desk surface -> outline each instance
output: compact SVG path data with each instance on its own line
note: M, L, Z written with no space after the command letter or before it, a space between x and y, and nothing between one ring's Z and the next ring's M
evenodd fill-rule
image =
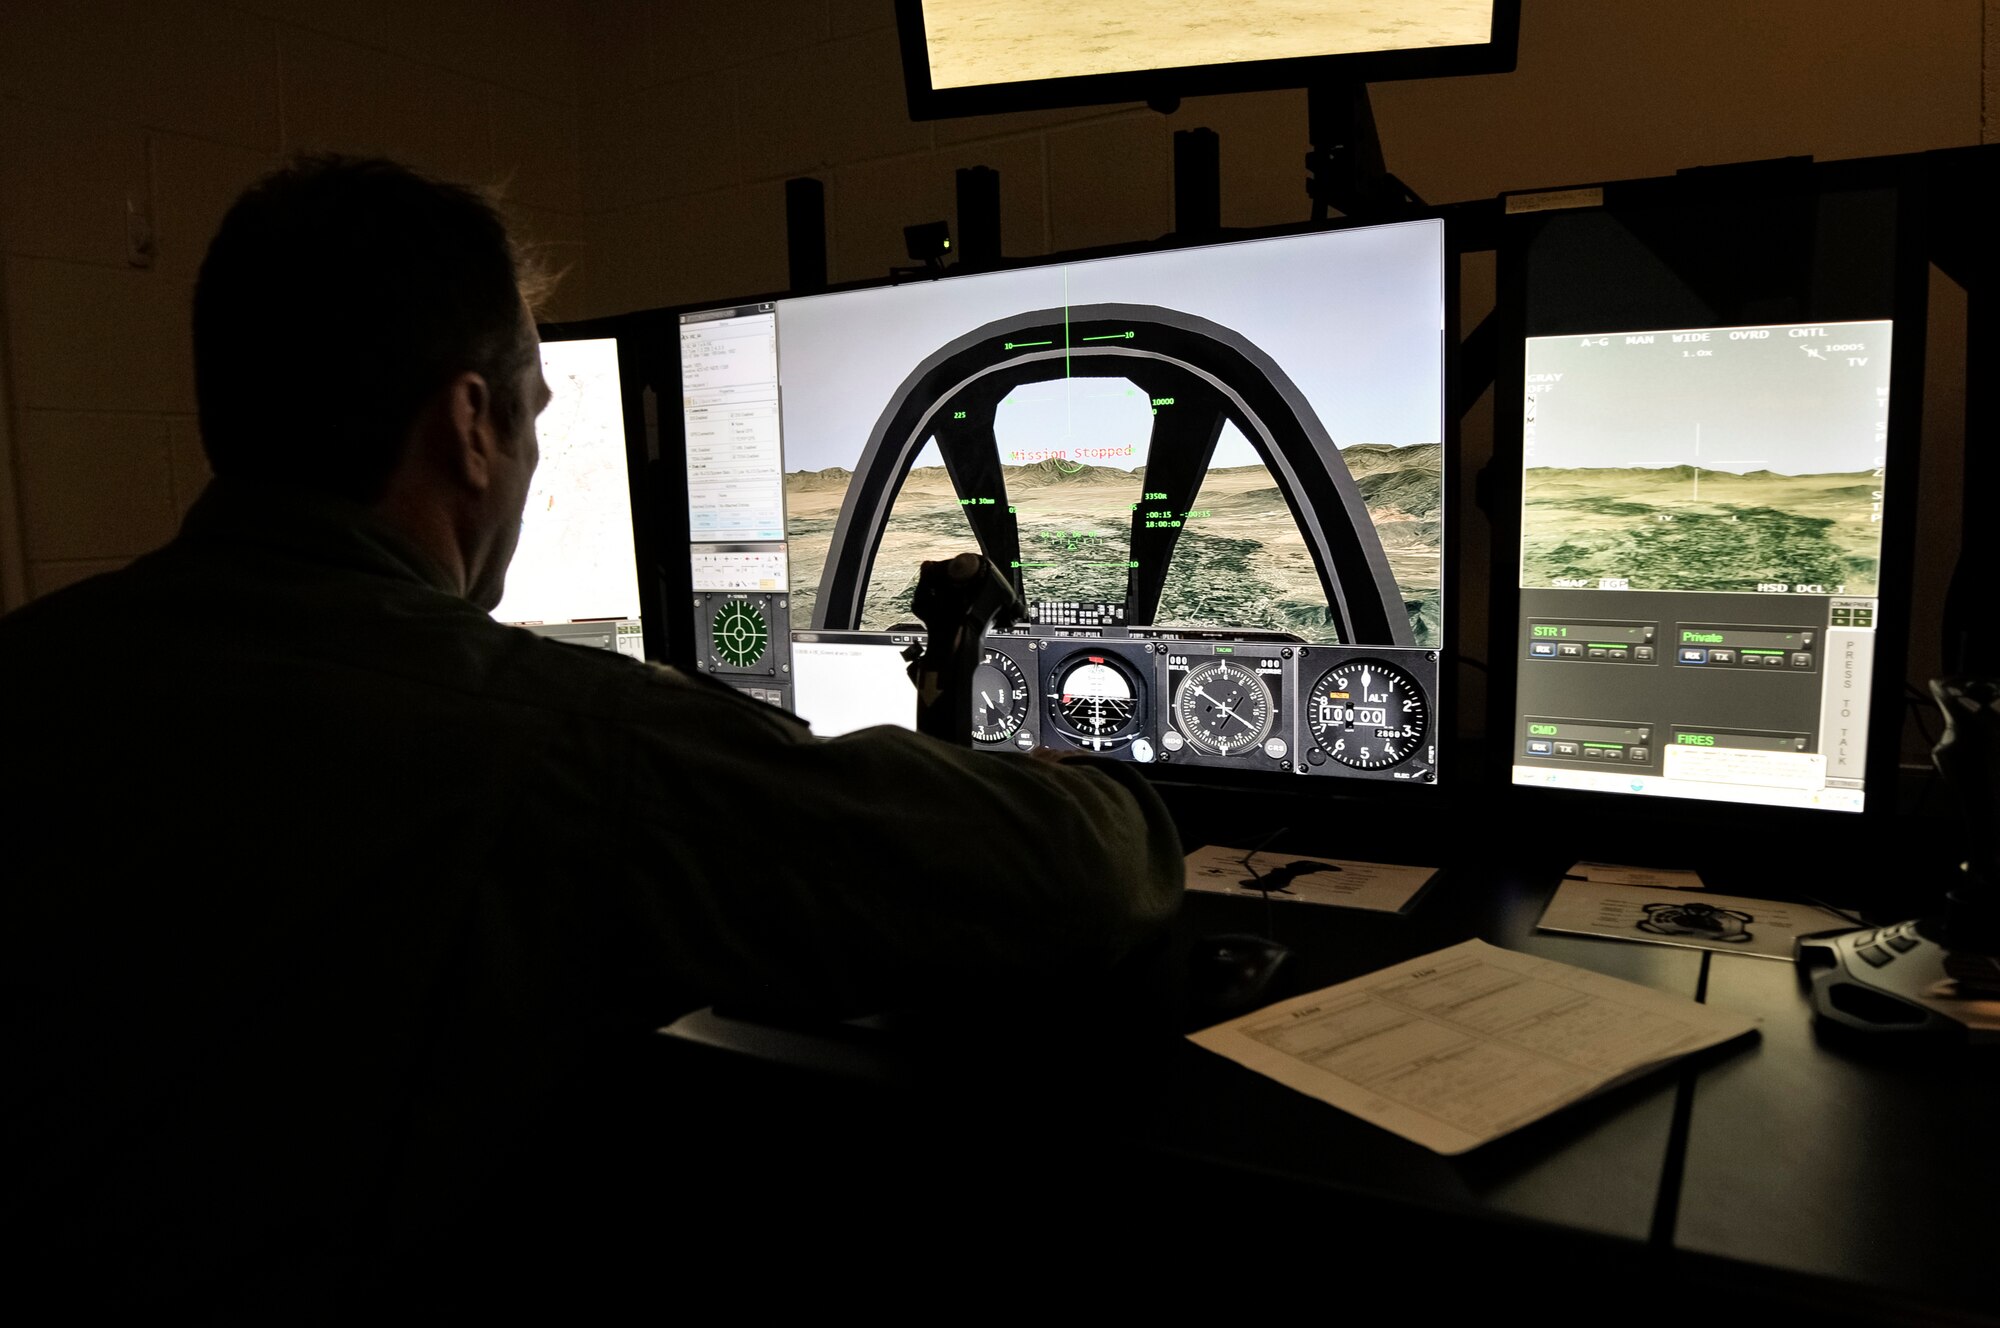
M1677 1247L1866 1287L1890 1311L1903 1299L1990 1313L2000 1307L2000 1161L1994 1135L2000 1124L2000 1057L1958 1053L1928 1054L1819 1042L1792 965L1719 954L1711 960L1706 1001L1763 1019L1759 1043L1704 1070L1697 1078L1674 1236Z
M1962 1055L1896 1061L1818 1044L1791 964L1619 941L1538 933L1534 928L1560 873L1489 866L1448 871L1403 915L1190 894L1184 924L1189 933L1263 932L1293 948L1294 959L1271 1000L1333 984L1472 937L1759 1016L1761 1040L1711 1052L1548 1118L1457 1158L1442 1157L1178 1039L1161 1044L1144 1077L1145 1108L1121 1117L1126 1138L1159 1154L1352 1199L1381 1199L1453 1217L1523 1219L1642 1249L1675 1252L1801 1287L1869 1316L1944 1315L2000 1322L1988 1202L1999 1170L1986 1146L2000 1111L2000 1068ZM794 1053L707 1013L675 1026L681 1037L784 1061Z

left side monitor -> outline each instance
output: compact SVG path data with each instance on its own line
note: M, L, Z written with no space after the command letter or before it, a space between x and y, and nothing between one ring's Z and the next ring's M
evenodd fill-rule
M494 618L554 638L645 658L617 340L608 338L546 341L540 346L543 372L553 397L536 422L540 457L524 507L520 538Z

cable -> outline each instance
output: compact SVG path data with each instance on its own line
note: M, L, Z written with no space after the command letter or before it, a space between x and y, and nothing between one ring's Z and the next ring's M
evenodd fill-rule
M1263 897L1265 916L1265 939L1275 942L1274 929L1274 920L1270 890L1261 885L1262 875L1252 864L1252 859L1275 839L1289 828L1282 825L1270 833L1244 854L1242 864L1252 879L1252 888L1258 889Z
M1924 717L1933 703L1931 698L1912 683L1906 681L1904 687L1906 694L1906 704L1910 707L1909 714L1928 748L1934 748L1942 734L1934 734L1925 721Z

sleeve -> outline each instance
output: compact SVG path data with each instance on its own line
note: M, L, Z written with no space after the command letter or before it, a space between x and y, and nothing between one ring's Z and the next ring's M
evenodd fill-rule
M865 1013L951 989L988 990L1018 981L1102 971L1164 928L1178 908L1185 877L1181 848L1165 806L1137 772L1110 761L1050 761L963 749L889 726L821 740L788 716L730 692L671 679L655 681L656 702L630 730L625 788L631 909L644 964L677 989L705 1000L838 1015Z

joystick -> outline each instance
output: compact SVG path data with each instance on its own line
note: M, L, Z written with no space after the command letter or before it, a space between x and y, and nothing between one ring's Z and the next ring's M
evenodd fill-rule
M1026 614L1011 584L988 558L969 551L949 559L923 562L911 608L928 630L928 640L919 656L911 647L909 672L918 689L917 728L921 732L961 746L971 746L973 677L979 665L984 635L998 617L1013 622Z
M1944 715L1945 732L1933 750L1933 765L1959 798L1965 824L1967 853L1941 915L1829 937L1801 938L1797 953L1802 978L1809 981L1816 1013L1823 1022L1865 1035L1917 1034L2000 1046L2000 827L2000 683L1987 679L1934 679L1929 686Z

